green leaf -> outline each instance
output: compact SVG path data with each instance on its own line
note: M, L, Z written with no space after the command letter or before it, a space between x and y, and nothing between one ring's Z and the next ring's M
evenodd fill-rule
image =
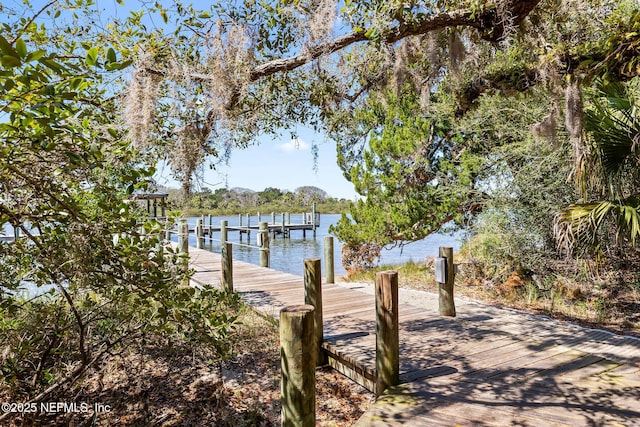
M23 58L27 57L28 52L27 51L27 47L25 42L20 38L16 41L16 48L17 52L21 58Z
M87 51L86 57L86 61L87 65L91 66L95 66L97 64L97 60L99 52L97 48L93 47Z
M113 48L109 48L107 52L107 61L110 63L116 62L117 60L117 56L115 51Z
M0 51L6 55L17 57L18 55L14 48L11 45L1 34L0 36Z
M3 55L1 59L0 57L0 62L3 66L11 68L18 67L22 64L19 58L15 56L7 55Z
M29 55L26 56L26 62L29 62L40 59L43 55L44 57L45 51L43 50L38 50L27 54Z

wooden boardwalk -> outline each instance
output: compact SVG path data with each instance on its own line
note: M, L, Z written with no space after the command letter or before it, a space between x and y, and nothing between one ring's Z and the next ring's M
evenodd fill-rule
M400 305L400 358L401 384L388 390L358 422L360 426L640 426L640 340L582 327L520 312L456 300L458 316L454 318L438 317L436 304L416 301ZM332 364L369 388L375 374L375 302L370 292L337 285L323 285L323 304L326 347ZM303 286L301 277L234 261L234 287L246 301L265 313L276 317L283 306L303 303ZM219 254L190 248L191 264L196 272L193 279L196 283L216 285L220 283L221 262Z

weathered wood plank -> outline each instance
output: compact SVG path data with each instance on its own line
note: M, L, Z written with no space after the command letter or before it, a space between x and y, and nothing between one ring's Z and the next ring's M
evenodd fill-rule
M554 321L544 317L467 302L456 307L456 318L443 318L433 309L404 304L399 304L400 360L400 387L394 387L358 422L357 426L439 426L506 426L516 425L527 426L640 425L640 340ZM325 283L322 287L325 342L323 346L331 366L373 390L375 386L375 304L372 294ZM246 301L268 315L276 316L283 306L304 302L303 281L301 277L234 261L234 287ZM220 283L220 255L189 247L195 283Z

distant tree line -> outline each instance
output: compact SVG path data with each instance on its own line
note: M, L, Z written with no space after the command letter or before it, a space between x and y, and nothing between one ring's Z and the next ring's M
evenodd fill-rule
M261 191L255 191L244 188L220 188L213 190L206 188L192 193L189 199L185 202L180 191L176 189L164 189L170 195L169 199L170 207L181 210L188 215L211 214L221 215L242 213L299 212L310 211L312 203L316 203L319 212L330 213L338 213L347 212L349 200L342 198L335 198L328 195L326 191L314 186L301 186L292 191L279 189L274 187L268 187Z

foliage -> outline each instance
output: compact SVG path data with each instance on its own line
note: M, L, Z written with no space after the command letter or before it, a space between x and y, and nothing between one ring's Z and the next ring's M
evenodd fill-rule
M271 187L267 187L262 191L256 192L246 189L235 188L231 189L219 188L213 192L205 190L192 194L188 203L184 204L178 194L173 196L171 201L186 211L188 215L212 214L217 215L227 215L262 212L264 214L274 212L278 213L287 212L295 213L310 212L312 203L316 202L317 212L332 213L346 212L349 203L345 200L329 197L325 191L313 186L305 186L298 188L292 192Z
M476 39L494 41L506 38L535 8L539 1L509 0L487 3L472 1L456 2L420 1L403 4L393 1L350 1L340 6L330 1L258 2L248 0L237 2L214 2L210 8L201 10L181 2L155 2L144 11L135 13L120 26L113 28L114 38L119 39L121 34L134 35L140 42L136 51L136 69L132 77L127 105L127 123L135 140L143 147L157 146L160 141L172 154L167 158L186 192L206 159L224 158L231 148L247 146L260 133L278 133L296 123L307 123L317 128L336 129L343 109L361 102L370 93L386 85L395 56L397 68L404 73L402 40L411 39L414 45L428 44L430 39L446 45L448 38L467 28ZM417 69L416 79L426 79L427 87L441 79L439 68L445 65L444 56L434 64L428 64L434 55L422 55L422 64L431 69L421 76ZM164 22L165 26L148 29L149 22Z
M640 115L638 111L638 78L625 85L619 84L606 85L593 95L593 106L587 110L585 116L585 128L591 138L588 162L591 166L588 181L580 187L588 189L583 195L584 202L571 205L559 212L557 221L560 243L570 250L598 249L608 252L608 247L614 245L621 249L628 246L635 247L640 233L640 195L638 191L640 184L640 171L636 146L640 137Z
M134 190L145 187L154 171L141 164L137 153L113 124L117 121L115 99L105 90L107 75L126 66L115 49L68 37L69 27L61 36L36 19L45 10L54 17L60 9L53 3L35 13L32 20L5 11L7 20L0 26L0 88L0 228L6 230L9 225L22 237L13 242L0 242L0 271L4 274L0 289L0 370L3 380L0 390L3 400L38 401L77 380L91 367L98 366L104 357L151 333L167 337L176 334L216 346L224 354L224 337L234 317L220 310L226 302L213 291L180 286L188 277L184 256L177 253L160 238L164 225L144 219L128 197ZM77 6L89 7L80 1Z
M479 161L472 152L458 151L458 136L447 134L450 126L446 121L421 115L418 94L409 90L397 96L389 92L384 99L373 100L357 112L358 127L368 132L367 142L360 160L352 163L349 172L356 191L364 197L350 206L351 218L344 214L332 231L351 249L363 248L365 243L372 244L379 248L397 242L418 240L437 230L450 221L461 221L464 213L474 213L474 205L483 195L475 189L479 173ZM357 269L363 266L353 265Z

